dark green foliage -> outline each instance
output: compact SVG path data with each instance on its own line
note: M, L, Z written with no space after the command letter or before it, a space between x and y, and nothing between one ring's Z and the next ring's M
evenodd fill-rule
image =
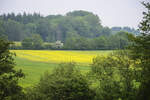
M125 32L121 31L117 33L112 35L106 36L101 36L93 39L93 44L92 45L93 47L91 48L98 50L114 49L123 49L127 46L128 46L129 43L127 35L127 32Z
M26 39L22 40L21 44L22 43L23 50L24 49L32 49L33 48L32 45L32 38L24 38Z
M107 38L103 36L102 36L95 38L93 41L93 49L99 49L103 50L104 48L104 50L108 48L106 48L107 46L107 42L110 40L107 40Z
M7 38L11 41L18 41L22 40L25 34L24 33L23 29L23 25L13 20L11 20L9 19L8 21L4 23L4 25L5 35L9 37Z
M5 34L4 26L2 25L4 25L4 21L2 20L0 20L0 37Z
M125 43L127 39L126 37L126 40L123 36L123 43L119 44L122 39L122 35L116 37L116 35L111 35L113 28L112 30L108 27L104 27L101 25L101 21L98 16L90 12L79 10L81 11L75 11L67 13L65 16L59 15L49 15L45 17L41 16L41 15L36 13L32 14L28 14L24 12L23 14L19 14L15 15L14 13L8 14L4 14L0 16L0 33L7 36L9 40L14 41L29 41L25 39L27 38L31 38L34 33L39 34L43 41L46 42L54 43L58 40L64 43L65 45L66 46L62 48L69 49L79 49L83 50L98 49L116 49L120 48L122 49L129 43ZM73 41L74 43L70 44L73 46L68 45L68 41ZM10 49L18 49L21 47L16 47L14 46ZM29 47L23 47L23 49L30 49L30 45ZM32 49L39 49L38 45L37 48L33 47ZM81 38L85 40L85 43L83 40L82 42ZM128 29L126 26L124 30ZM119 32L120 31L116 31L115 33ZM56 48L50 48L53 49L58 49ZM81 44L80 41L80 39L81 40Z
M119 49L125 49L125 46L126 48L129 44L128 37L127 36L129 33L122 31L119 32L114 35L114 37L116 41L115 43L117 43L116 46L113 47L117 47Z
M63 48L67 49L80 50L101 50L116 49L126 49L124 48L130 44L130 42L128 40L127 34L129 33L125 32L121 31L123 32L119 32L113 35L107 36L101 36L91 39L80 37L74 38L76 37L72 38L68 38L65 43L65 47Z
M87 39L82 37L77 37L79 38L70 38L66 40L65 47L63 48L67 49L78 50L84 50L91 49L90 46L92 45L88 44L91 42Z
M102 28L102 33L101 31L102 34L101 35L105 36L109 36L111 34L111 30L107 27L103 27L105 28ZM117 32L116 31L116 33L117 33Z
M46 72L42 77L39 83L34 89L30 90L29 94L27 94L27 96L28 100L93 100L94 98L94 91L92 91L89 87L88 80L81 74L79 70L77 70L74 63L65 63L63 64L59 64L61 65L52 71L54 72L50 73Z
M8 47L9 49L10 42L9 42L6 40L0 38L0 100L19 100L20 96L21 98L22 92L22 88L18 85L18 81L21 77L25 76L24 75L21 70L18 71L14 70L14 66L15 66L13 57L14 55L13 53L9 52Z
M97 97L96 95L96 100L118 100L119 98L122 100L135 100L136 95L138 90L138 86L137 77L139 77L135 74L139 72L138 71L134 66L134 62L129 59L128 56L128 52L126 51L120 51L118 52L113 54L108 56L109 57L97 57L93 59L93 63L91 66L91 72L92 76L96 78L97 85L94 88L96 89Z
M52 35L51 32L52 34L51 30L52 30L51 22L50 24L49 20L43 20L45 19L41 20L40 20L38 24L36 29L37 33L41 35L43 40L46 41L47 41L48 34L49 35L53 36ZM55 37L54 36L54 38L55 38Z
M22 45L23 49L43 49L43 41L40 35L36 34L33 34L32 37L28 38L26 38L22 41Z
M40 35L36 34L34 35L32 35L32 43L33 49L42 49L43 47L43 41Z
M143 5L147 8L147 11L142 13L144 14L144 16L142 21L139 26L139 31L140 29L141 35L139 36L135 36L137 37L130 35L129 37L132 42L133 42L133 46L132 44L129 49L131 50L131 57L132 59L137 61L139 62L138 67L142 68L141 69L141 75L140 79L141 84L139 94L137 96L137 100L149 100L150 98L150 94L149 96L150 90L150 23L149 25L150 19L150 3L144 3L143 1Z
M43 18L44 17L37 13L32 14L28 14L25 12L22 14L18 13L16 16L14 13L9 13L6 15L7 14L2 15L3 20L7 21L8 20L10 19L18 22L24 24L33 23L37 21L38 20Z

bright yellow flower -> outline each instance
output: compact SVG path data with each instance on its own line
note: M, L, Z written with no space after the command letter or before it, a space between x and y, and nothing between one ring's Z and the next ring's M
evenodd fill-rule
M57 63L64 62L69 62L84 63L88 63L86 64L92 63L92 59L97 56L107 56L108 52L104 51L70 51L60 50L62 51L58 50L11 50L11 52L15 52L16 53L18 57L34 61L47 62Z

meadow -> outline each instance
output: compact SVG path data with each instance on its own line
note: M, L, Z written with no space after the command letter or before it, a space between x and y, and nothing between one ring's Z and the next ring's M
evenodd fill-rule
M83 73L85 73L89 71L90 67L89 65L92 63L92 59L97 56L107 56L111 51L82 51L64 50L12 50L10 51L16 53L15 61L16 63L16 69L22 69L25 74L25 78L21 80L20 81L20 85L22 85L24 87L29 87L36 84L39 81L41 74L42 76L45 71L52 71L53 68L57 67L60 63L69 62L75 62L77 66L82 72Z

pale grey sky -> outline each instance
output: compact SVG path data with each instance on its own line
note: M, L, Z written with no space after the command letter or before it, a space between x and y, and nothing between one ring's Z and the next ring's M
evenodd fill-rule
M44 16L52 14L64 14L70 11L79 10L84 10L92 12L95 14L97 14L101 20L102 24L105 26L110 26L108 27L117 26L128 26L132 27L137 28L138 25L142 18L142 13L145 9L141 3L139 2L144 1L145 1L149 2L150 0L0 0L0 14L7 13L15 12L16 14L19 13L25 12L29 13L38 12Z

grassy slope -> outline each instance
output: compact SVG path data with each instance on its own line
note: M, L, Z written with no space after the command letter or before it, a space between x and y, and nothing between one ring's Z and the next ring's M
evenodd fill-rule
M25 78L20 81L20 84L24 87L30 86L37 83L39 81L40 77L44 72L45 71L47 70L51 71L53 67L55 67L58 65L56 64L44 63L40 62L36 62L21 58L17 57L15 59L17 67L16 65L17 70L18 69L22 69L25 74Z
M25 74L25 78L20 80L20 85L24 87L28 87L38 83L39 80L41 76L46 71L50 71L48 72L53 71L51 70L59 65L58 63L48 63L42 62L32 61L25 59L17 57L15 58L16 64L16 69L22 69ZM90 68L88 65L77 65L77 66L83 73L88 71Z

